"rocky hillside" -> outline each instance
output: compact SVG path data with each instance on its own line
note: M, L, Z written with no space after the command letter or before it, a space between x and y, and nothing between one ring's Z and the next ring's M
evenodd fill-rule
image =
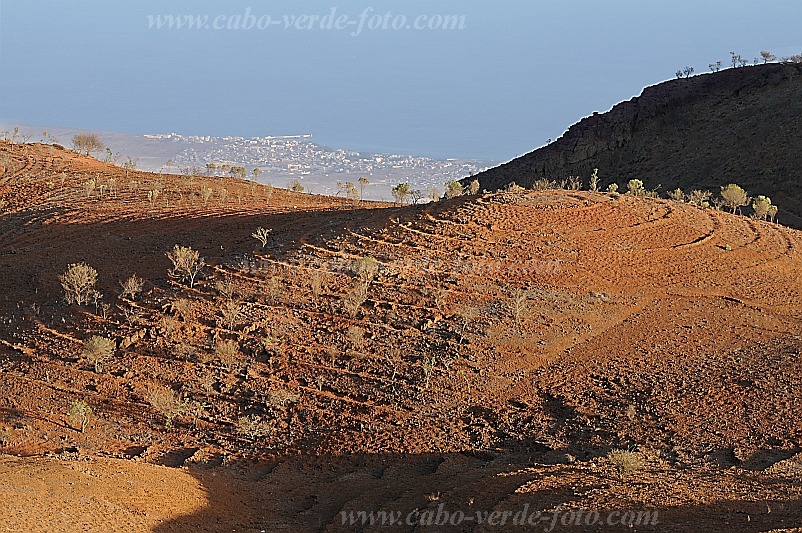
M630 178L642 179L647 188L659 187L662 194L675 188L719 190L720 186L730 182L741 184L750 195L767 194L780 209L779 222L802 228L802 161L799 157L799 147L802 143L802 64L768 64L735 69L670 81L646 88L640 96L619 104L606 113L592 115L574 125L555 142L478 176L482 188L495 191L513 181L528 188L537 179L561 180L569 176L580 176L587 188L588 176L598 167L602 187L616 181L622 189Z

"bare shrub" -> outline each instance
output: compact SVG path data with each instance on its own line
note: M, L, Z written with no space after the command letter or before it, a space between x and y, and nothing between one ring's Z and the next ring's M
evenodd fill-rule
M668 199L678 202L685 202L686 196L680 187L668 193Z
M96 182L93 178L88 180L83 183L83 193L86 198L90 197L96 188Z
M242 416L238 419L236 427L237 432L241 435L252 440L262 437L267 437L272 433L272 429L269 423L256 415Z
M275 306L280 301L281 297L284 293L284 287L280 278L276 276L269 277L263 283L265 295L268 303Z
M220 341L216 344L214 353L219 362L227 369L230 370L236 369L242 362L242 356L237 342L229 340L227 341Z
M361 307L367 299L367 288L363 283L358 283L348 294L341 299L341 304L343 311L352 317L356 317Z
M523 319L528 309L527 292L518 288L512 295L508 303L508 307L511 314L517 324L522 324Z
M195 315L194 306L193 302L188 298L177 298L172 304L173 309L185 322L189 322L193 319Z
M172 250L166 254L174 266L168 272L171 277L179 279L182 283L188 283L190 288L194 286L196 278L205 266L205 260L200 257L198 252L189 247L184 247L176 244Z
M428 389L430 382L431 377L436 369L436 358L433 356L425 358L424 359L421 364L421 368L423 372L424 376L424 389Z
M712 195L710 191L704 190L693 190L688 196L688 203L698 206L703 207L708 207L708 202Z
M216 280L215 284L215 288L221 296L227 299L233 299L236 293L236 288L233 276L227 274L221 279Z
M635 452L617 449L613 449L607 454L607 458L610 463L617 467L620 472L624 473L641 469L646 465L641 455Z
M94 336L84 342L82 354L81 355L91 363L97 373L102 373L102 366L113 354L115 347L115 343L111 340L101 336Z
M242 316L243 306L238 302L232 300L228 300L222 305L221 310L222 322L228 330L232 330Z
M568 180L567 189L572 190L580 190L582 186L582 182L580 177L576 176L569 176Z
M480 316L480 310L477 306L470 304L464 304L459 307L456 314L459 316L461 324L461 330L460 334L463 339L467 329L467 327L471 324Z
M365 330L358 326L352 325L347 329L346 334L349 343L355 351L361 351L365 344Z
M68 304L84 305L93 300L97 300L100 296L99 292L95 290L95 286L97 279L97 271L93 268L85 263L69 264L65 273L59 277L62 286L65 292L65 297Z
M147 391L146 398L147 402L165 418L165 426L171 427L175 419L180 416L187 410L188 404L187 400L182 400L181 395L173 390L159 385L150 385Z
M273 229L267 229L262 227L258 227L256 231L250 235L261 243L262 250L264 249L269 239Z
M552 181L544 178L540 178L542 179L535 180L532 186L533 190L540 191L557 189L558 185L556 181Z
M117 306L121 312L129 327L134 327L138 325L144 313L140 308L134 306L130 306L126 305L121 306Z
M72 403L69 411L68 412L68 419L70 423L75 429L79 429L82 433L85 432L86 427L88 424L89 418L93 412L91 407L83 400L77 400Z
M359 280L363 282L366 287L370 284L377 274L379 269L379 263L374 257L364 257L355 261L352 265L352 270Z
M121 297L126 298L130 298L131 300L135 300L137 296L141 293L144 287L144 280L133 273L128 279L120 282L121 288L122 288Z
M96 133L77 133L72 140L73 148L79 152L84 152L87 156L91 152L103 150L104 146L103 142L100 139Z
M160 323L162 329L166 338L171 341L175 340L181 328L181 323L176 319L171 316L162 316Z
M290 404L297 403L299 400L299 396L286 390L280 389L273 389L268 392L268 403L273 406L284 407Z
M213 193L213 189L207 186L202 186L200 189L200 195L203 202L204 206L207 206L210 199Z
M197 348L191 344L186 342L182 342L175 346L175 353L179 358L184 360L189 361L193 360L196 356L198 352Z
M319 297L323 292L323 290L328 281L328 277L326 273L319 270L313 270L309 277L310 288L312 293L315 297Z
M599 179L598 174L598 168L594 168L593 172L590 177L589 182L589 190L594 192L598 191L598 183Z

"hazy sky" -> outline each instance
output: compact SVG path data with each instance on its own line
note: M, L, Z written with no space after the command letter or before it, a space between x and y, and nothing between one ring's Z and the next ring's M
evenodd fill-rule
M175 2L148 0L126 1L0 0L0 122L140 133L173 131L186 134L225 135L313 134L318 142L342 148L507 160L559 136L571 123L640 93L643 87L673 77L676 70L690 64L701 74L717 59L728 65L731 50L751 59L766 49L783 56L802 53L802 3L798 0L654 1L646 0L466 0L456 1L378 0ZM465 29L445 30L367 29L355 37L357 24L344 29L284 29L283 16L328 15L332 9L356 22L367 8L370 16L391 13L390 21L403 14L410 25L420 16L465 15ZM234 30L149 29L148 15L207 15L226 24L249 9L256 19L279 21L266 29Z

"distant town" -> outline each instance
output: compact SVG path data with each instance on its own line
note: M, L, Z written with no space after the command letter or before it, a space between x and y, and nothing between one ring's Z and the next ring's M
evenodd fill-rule
M437 189L442 191L445 183L472 175L494 166L493 162L474 160L451 159L441 160L411 155L363 153L351 150L327 148L311 141L313 135L251 137L236 137L184 136L176 133L144 135L148 139L176 145L175 156L159 168L145 168L153 171L207 173L220 174L218 167L227 168L234 166L245 168L248 178L282 187L298 179L307 192L323 194L338 194L338 184L357 181L365 177L371 185L365 191L366 198L389 199L391 186L408 181L412 187L423 191Z
M493 161L457 159L439 159L411 155L359 152L354 150L331 148L313 142L312 135L264 136L251 138L231 136L224 137L185 135L174 133L135 134L98 131L97 135L105 146L104 151L92 153L97 157L120 165L127 164L145 171L181 174L187 173L222 176L235 175L285 188L297 180L306 192L316 194L346 194L345 183L368 183L359 188L365 199L390 200L392 186L408 182L411 190L423 191L423 199L431 192L444 192L446 183L473 175L499 164ZM70 147L75 134L86 131L73 128L0 124L0 131L17 131L21 140L57 143ZM244 169L244 173L234 173L235 169Z

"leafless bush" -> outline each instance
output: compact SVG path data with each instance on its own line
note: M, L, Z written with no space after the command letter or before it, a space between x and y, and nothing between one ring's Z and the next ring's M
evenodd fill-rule
M688 196L688 203L698 206L702 207L706 207L712 195L711 191L703 190L693 190Z
M200 189L200 195L202 199L204 206L208 206L208 202L211 197L213 193L213 189L207 186L202 186Z
M68 304L84 305L93 300L97 300L100 296L99 292L95 290L95 286L97 279L97 271L85 263L69 264L65 273L59 277L62 286L65 292L65 296Z
M186 342L182 342L175 346L175 354L181 359L188 361L193 360L196 356L198 352L197 348L191 344Z
M359 280L363 282L366 287L370 285L371 282L377 274L379 269L379 263L374 257L363 257L353 262L352 266L352 270Z
M646 465L641 455L637 453L629 451L617 449L612 449L607 455L607 459L623 473L641 469Z
M83 183L83 193L86 198L90 197L96 188L96 182L93 178L88 180Z
M146 399L151 406L164 416L166 426L171 427L175 419L180 416L187 410L188 402L182 399L180 395L171 389L157 385L152 385L148 388Z
M422 362L421 366L424 376L425 381L424 384L424 389L428 389L430 382L431 377L436 369L436 358L434 356L425 358Z
M346 336L349 343L355 351L360 351L364 346L366 341L365 338L365 330L357 325L350 326L346 332Z
M222 304L221 310L222 322L228 330L232 330L242 316L243 306L238 302L232 300L228 300Z
M582 185L581 178L577 176L569 176L568 181L567 188L570 190L580 190Z
M176 340L177 335L180 331L181 327L181 322L171 316L165 316L161 316L160 325L164 333L166 339L170 341Z
M172 306L173 310L186 322L191 321L195 315L193 302L188 298L178 298L172 302Z
M471 324L480 316L480 309L472 304L463 304L457 309L457 314L460 318L461 326L461 336L464 338L467 328Z
M313 295L317 297L321 296L324 288L328 281L328 277L326 273L322 271L318 270L313 270L310 275L309 278L310 287Z
M540 191L557 189L558 185L556 181L549 180L544 178L540 178L542 179L535 180L533 184L533 190Z
M238 433L247 438L254 440L261 437L267 437L272 433L272 429L269 423L256 415L239 417L236 427Z
M263 250L266 245L269 239L273 229L267 229L262 227L258 227L257 229L251 236L259 241Z
M520 325L528 309L527 294L525 290L517 289L512 295L508 303L508 308L516 323Z
M234 341L228 340L230 341L221 341L216 344L215 351L215 355L222 365L229 370L235 370L242 362L242 356L238 344Z
M194 286L196 278L205 266L204 258L200 258L199 253L190 247L184 247L176 244L172 250L166 254L174 266L168 272L170 276L181 280L181 282L188 283L190 288Z
M96 133L78 133L72 138L73 148L79 152L84 152L87 156L91 152L103 150L104 146L103 142L100 139Z
M276 389L268 391L268 403L273 406L284 407L289 404L297 403L299 400L299 396L286 390L280 389Z
M138 325L143 315L143 311L139 308L134 306L121 305L123 306L118 305L117 307L121 312L129 327L134 327Z
M215 284L215 288L221 296L227 299L233 299L236 292L236 288L233 277L227 274L221 279L216 280Z
M125 280L120 282L122 288L121 297L125 298L127 297L134 301L144 288L144 280L135 274L134 274Z
M284 287L281 279L276 276L269 277L263 283L266 299L269 304L274 305L279 302L284 292Z
M367 288L363 283L358 283L348 294L341 299L342 310L352 317L356 317L361 307L367 299Z
M680 187L668 193L668 199L678 202L685 202L686 196Z
M111 340L101 336L94 336L84 342L82 356L88 360L94 367L96 373L102 373L102 366L113 354L115 347L115 343Z

